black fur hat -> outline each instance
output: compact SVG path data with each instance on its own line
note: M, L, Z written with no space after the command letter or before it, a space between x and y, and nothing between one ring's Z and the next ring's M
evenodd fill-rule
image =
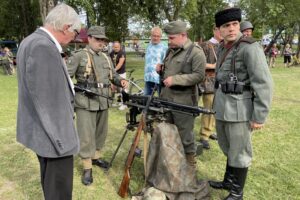
M231 21L236 21L236 20L240 22L241 20L241 9L239 8L229 8L224 10L223 10L216 13L215 16L215 21L216 27L219 27L224 24Z

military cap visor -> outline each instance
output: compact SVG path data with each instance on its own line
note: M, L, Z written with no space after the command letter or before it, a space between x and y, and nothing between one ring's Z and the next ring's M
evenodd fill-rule
M169 23L164 26L163 29L166 34L171 35L183 33L187 32L188 28L187 27L187 23L180 21L173 21Z
M219 27L226 23L227 23L231 21L241 21L241 9L239 8L230 8L228 9L227 9L220 11L215 14L215 21L216 27Z

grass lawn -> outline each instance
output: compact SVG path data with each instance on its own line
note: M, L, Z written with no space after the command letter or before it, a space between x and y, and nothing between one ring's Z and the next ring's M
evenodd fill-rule
M244 200L293 200L300 199L300 158L299 154L300 134L300 85L300 67L283 68L282 59L278 58L276 68L271 69L275 87L272 109L264 129L253 133L254 158L249 173L244 193ZM0 176L0 200L38 200L43 199L40 183L39 168L38 160L33 152L16 142L17 81L16 76L5 76L0 68ZM117 155L112 168L106 173L95 167L93 169L94 183L87 187L81 184L82 167L79 158L75 157L73 200L116 200L121 199L117 194L123 175L124 163L130 147L134 132L130 132L127 136ZM211 141L211 149L203 153L198 159L198 177L202 179L222 179L225 165L225 158L219 148L217 142ZM106 160L110 159L125 129L125 111L120 111L116 108L110 108L109 131L103 156ZM132 168L131 188L134 193L139 191L143 186L143 158L136 158ZM136 69L133 76L137 78L143 78L143 59L130 54L127 60L127 69ZM224 191L211 190L212 199L222 199L228 194ZM198 137L200 118L197 118L195 132Z

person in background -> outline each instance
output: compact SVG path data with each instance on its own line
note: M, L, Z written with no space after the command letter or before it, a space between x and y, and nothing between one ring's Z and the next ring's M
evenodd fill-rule
M270 109L272 98L273 87L271 75L268 66L263 50L260 45L251 37L244 37L240 32L241 10L238 8L229 8L215 13L215 22L223 39L218 49L216 71L215 97L213 107L215 111L216 125L216 129L218 137L218 142L220 147L227 159L226 169L223 181L209 181L210 186L216 189L224 189L229 191L229 195L224 199L229 200L243 200L243 191L246 180L248 169L251 164L252 158L252 146L251 137L254 130L259 130L263 127Z
M284 57L284 66L286 67L290 67L292 54L293 53L292 51L292 47L291 49L290 44L286 44L286 46L283 53Z
M275 61L278 54L278 50L276 44L274 43L269 52L269 67L273 67L271 68L275 67Z
M6 75L13 75L14 71L13 56L14 55L12 53L8 47L4 47L3 49L3 53L2 62L4 66L4 68Z
M18 73L18 102L17 125L17 141L21 143L35 152L39 161L40 167L41 183L45 200L72 200L73 178L73 155L78 153L79 149L79 144L78 135L75 129L73 120L74 114L74 94L73 85L68 75L65 63L61 56L62 50L61 45L66 45L75 38L81 28L81 22L79 17L73 8L65 4L61 3L52 9L47 16L43 26L27 37L22 41L17 53Z
M240 30L245 37L252 37L252 36L254 29L254 28L251 22L247 21L244 21L240 23Z
M158 27L153 27L151 31L151 40L146 50L145 59L145 66L144 75L145 85L144 94L147 95L151 95L152 92L155 85L157 85L157 90L159 94L161 89L160 86L160 77L158 73L157 74L157 69L159 69L163 63L164 58L166 54L167 48L167 46L162 43L161 40L162 34L162 30Z
M121 45L119 41L115 41L113 44L113 49L111 53L109 54L114 66L115 70L122 78L126 79L126 55L125 51L122 50ZM118 97L118 102L120 102L120 105L119 110L124 110L128 107L122 103L121 90L121 88L117 87L114 85L112 85L112 89L113 97L116 92L120 93Z
M213 102L214 94L215 74L215 70L217 58L217 50L219 43L222 39L220 32L218 28L214 27L213 30L213 37L208 41L201 43L201 46L205 54L207 63L206 62L205 74L205 78L204 82L199 85L202 89L202 96L203 106L211 111ZM217 135L213 131L215 127L215 120L214 115L208 114L202 114L201 117L200 140L204 149L210 149L209 138L217 140Z
M80 140L80 150L79 155L82 161L83 166L82 181L83 185L89 185L93 183L92 164L105 169L109 168L109 163L101 158L101 151L104 146L108 130L108 110L110 103L109 99L99 96L86 95L84 92L76 91L75 98L75 103L76 121L77 129ZM87 30L88 38L88 43L87 47L76 52L68 61L68 72L71 77L75 76L78 86L109 97L111 86L110 82L121 87L127 87L127 81L125 80L116 73L110 58L106 54L101 51L109 38L106 37L104 27L96 26L92 26Z

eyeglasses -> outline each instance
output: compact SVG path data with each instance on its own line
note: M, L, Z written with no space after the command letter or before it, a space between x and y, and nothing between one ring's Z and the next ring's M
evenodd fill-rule
M80 33L75 29L74 28L75 36L76 38Z

